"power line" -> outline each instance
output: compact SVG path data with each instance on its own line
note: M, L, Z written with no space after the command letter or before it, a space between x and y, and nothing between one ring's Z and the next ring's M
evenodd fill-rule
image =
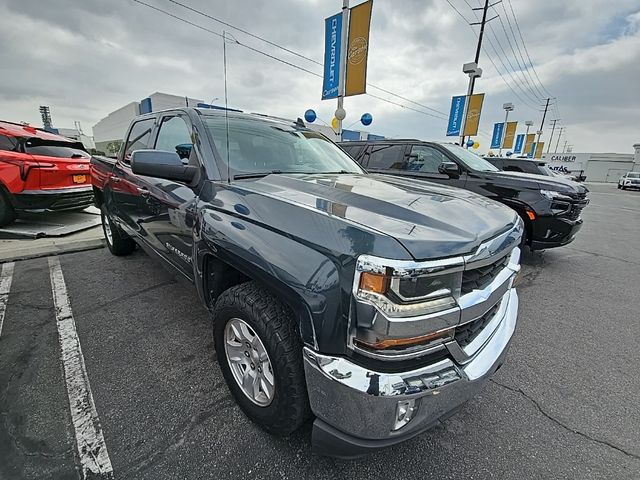
M284 51L322 67L324 64L316 60L305 55L295 51L241 28L224 21L212 15L184 4L176 0L166 0L192 12L229 27ZM442 115L446 117L446 113L433 108L410 99L368 82L368 86L426 109Z
M219 33L171 13L165 10L140 0L133 0L134 2L147 7L182 22L204 31L222 38L228 41L230 36L228 33L226 37ZM312 75L319 78L323 78L322 75L295 64L243 43L231 36L231 42L259 54ZM432 113L423 111L397 103L379 96L367 93L367 95L382 101L428 116L444 120L447 118L445 113L435 111L444 116L438 116Z

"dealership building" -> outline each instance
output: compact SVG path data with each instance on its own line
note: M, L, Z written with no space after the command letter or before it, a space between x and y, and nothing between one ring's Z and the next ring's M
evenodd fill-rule
M559 171L577 173L582 171L586 177L587 181L616 183L622 175L630 171L640 171L640 143L633 145L634 153L625 154L615 153L548 153L543 155L542 159L547 162L550 168Z

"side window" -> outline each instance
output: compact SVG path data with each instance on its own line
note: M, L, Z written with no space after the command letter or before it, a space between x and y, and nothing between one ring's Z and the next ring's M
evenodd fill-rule
M342 149L350 156L354 159L359 161L358 156L362 147L360 146L362 145L347 145L341 144Z
M152 129L155 122L155 118L149 118L135 123L132 127L127 140L124 152L124 161L128 163L132 152L136 150L149 148L148 145Z
M439 173L438 167L444 162L448 160L445 154L432 147L424 145L412 145L411 152L408 161L405 166L404 170L426 173Z
M6 135L0 135L0 150L12 151L16 148L17 143L14 138L5 136Z
M402 169L405 145L383 145L381 146L374 146L370 149L367 167L373 169L387 170L390 169Z
M182 160L188 160L193 146L190 129L185 120L180 116L164 117L155 143L155 149L173 152L176 152Z
M520 166L512 165L507 165L504 167L504 171L523 172L524 172L522 168Z

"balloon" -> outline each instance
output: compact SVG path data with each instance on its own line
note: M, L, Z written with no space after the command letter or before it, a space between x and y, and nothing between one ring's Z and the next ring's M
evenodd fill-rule
M477 142L474 142L472 146L474 149L478 149L480 145L480 143L476 141Z
M467 147L472 147L474 143L475 142L471 139L469 139L466 144Z
M312 123L316 120L317 116L315 111L313 109L309 109L305 111L304 116L304 117L307 122Z
M341 108L337 108L335 112L335 117L340 120L344 120L346 117L346 113L345 109L340 107Z
M370 125L372 123L373 119L372 115L369 113L364 113L361 118L361 123L366 126Z
M337 130L338 128L338 119L334 117L331 122L331 125L334 130Z

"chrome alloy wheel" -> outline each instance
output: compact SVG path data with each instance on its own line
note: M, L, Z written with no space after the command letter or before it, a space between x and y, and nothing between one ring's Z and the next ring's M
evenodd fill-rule
M235 380L245 395L254 403L264 408L272 403L275 391L273 371L270 359L263 343L253 329L244 321L238 318L231 318L226 324L224 337L226 358Z

